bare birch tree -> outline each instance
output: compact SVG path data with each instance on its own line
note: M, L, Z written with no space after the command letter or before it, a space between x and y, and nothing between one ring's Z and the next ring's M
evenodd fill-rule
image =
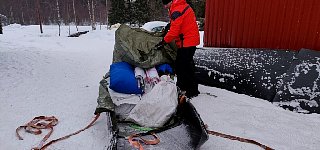
M24 24L25 24L24 14L23 10L21 13L21 17L22 21L21 19L23 25Z
M70 31L71 33L70 28L70 21L71 23L70 18L70 11L69 13L70 6L68 2L67 5L67 19L68 25L69 37L70 35Z
M95 7L96 3L95 5L94 0L87 0L88 10L91 24L92 28L92 30L96 30L95 17Z
M95 0L91 0L91 4L92 10L91 8L92 12L92 26L94 30L96 30L96 26L95 17L95 7L96 9L95 5L96 7L96 1Z
M59 27L59 35L60 37L61 29L61 18L59 4L59 0L56 0L56 4L57 14L57 20L58 18L57 22Z
M91 25L92 25L92 13L91 9L90 0L87 0L87 4L89 16Z
M99 9L99 18L100 30L101 30L102 23L101 16L101 11Z
M9 19L10 17L9 21L10 25L12 23L14 23L14 19L13 15L12 6L10 6L10 12Z
M108 29L108 0L106 0L106 25Z
M77 31L78 31L77 21L77 17L75 7L75 1L73 0L73 11L74 17L74 21Z

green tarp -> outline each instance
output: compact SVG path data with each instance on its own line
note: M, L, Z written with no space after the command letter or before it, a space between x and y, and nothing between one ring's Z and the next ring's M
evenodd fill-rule
M167 45L162 49L156 50L154 46L162 40L161 33L149 32L144 30L140 28L131 28L126 25L122 25L116 30L115 37L115 43L113 55L113 62L119 62L124 61L129 63L132 65L143 68L151 68L158 64L169 63L169 64L173 63L176 57L177 48L174 42Z

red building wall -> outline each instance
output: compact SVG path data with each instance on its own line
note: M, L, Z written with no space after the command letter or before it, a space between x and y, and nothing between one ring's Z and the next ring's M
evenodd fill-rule
M204 46L209 47L236 47L240 48L244 47L249 48L267 48L290 49L297 50L301 48L306 48L320 50L320 0L206 0L206 9L204 39Z

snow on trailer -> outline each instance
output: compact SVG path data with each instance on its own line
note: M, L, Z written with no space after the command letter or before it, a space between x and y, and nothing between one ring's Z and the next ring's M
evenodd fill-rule
M159 21L150 21L152 22L148 22L144 24L141 28L142 28L150 32L158 32L162 31L163 28L168 24L167 22Z
M319 51L315 51L306 49L302 49L299 51L279 50L269 49L257 49L235 48L205 48L197 50L194 58L197 68L197 72L196 74L201 84L217 87L225 89L242 94L244 94L267 100L286 109L298 112L307 113L320 113L320 89L318 88L320 85L320 66L319 61L320 55Z

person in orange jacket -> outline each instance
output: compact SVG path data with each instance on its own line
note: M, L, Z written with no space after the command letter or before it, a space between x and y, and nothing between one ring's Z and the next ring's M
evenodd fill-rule
M198 84L195 78L195 65L193 59L194 54L196 49L196 46L200 44L200 37L195 15L193 9L187 4L186 0L162 0L164 5L169 11L170 21L169 26L169 31L165 35L162 41L155 46L160 47L167 43L169 43L174 40L178 46L178 50L175 64L176 66L177 81L177 85L181 91L185 91L185 95L189 98L196 96L199 94L198 88Z

